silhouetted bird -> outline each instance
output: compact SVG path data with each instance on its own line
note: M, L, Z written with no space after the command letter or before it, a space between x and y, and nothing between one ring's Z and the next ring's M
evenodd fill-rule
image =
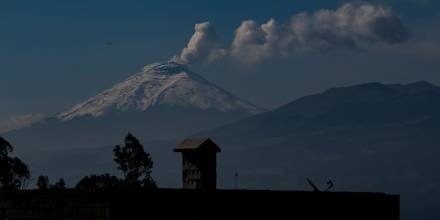
M334 187L334 183L330 180L327 182L327 185L329 185L327 189L325 190L326 192L330 190L330 189Z
M307 178L307 182L310 184L313 189L314 192L322 192L311 180ZM330 189L334 187L334 183L330 180L325 184L329 185L325 191L323 192L326 192L330 190Z
M309 179L307 177L307 182L310 184L313 189L314 192L321 192L317 186Z

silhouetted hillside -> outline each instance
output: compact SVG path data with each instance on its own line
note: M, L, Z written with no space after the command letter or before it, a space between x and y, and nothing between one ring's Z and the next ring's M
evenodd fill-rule
M440 194L440 185L438 156L440 152L440 88L425 81L404 85L391 85L372 83L348 87L330 89L322 93L301 98L278 109L255 116L197 135L211 137L224 149L219 164L223 164L220 170L224 184L231 185L233 172L240 172L240 185L261 188L306 188L305 177L311 177L323 185L327 179L332 179L336 186L335 190L380 191L402 193L403 210L406 217L420 213L433 217L437 217L433 208L440 205L436 199Z

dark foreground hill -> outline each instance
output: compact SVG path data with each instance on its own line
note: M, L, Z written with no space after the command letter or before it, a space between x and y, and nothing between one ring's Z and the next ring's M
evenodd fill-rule
M277 220L282 219L315 219L362 220L399 220L399 196L379 193L343 193L327 192L323 193L296 191L237 190L206 190L160 189L141 189L72 190L38 190L11 192L0 192L0 216L4 219L17 219L40 220L44 219L59 220L115 220L138 219L180 219L184 220L203 219L237 219L244 220L267 219Z

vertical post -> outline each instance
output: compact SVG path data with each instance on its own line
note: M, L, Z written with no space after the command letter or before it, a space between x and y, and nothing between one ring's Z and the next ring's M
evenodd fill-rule
M238 187L238 180L239 176L238 172L235 172L234 175L234 189L236 189L237 191Z

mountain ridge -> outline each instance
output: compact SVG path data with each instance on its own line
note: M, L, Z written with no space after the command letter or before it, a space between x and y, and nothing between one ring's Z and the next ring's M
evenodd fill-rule
M310 178L324 182L331 178L338 185L336 190L386 192L402 195L402 213L407 217L428 216L435 220L439 212L432 207L438 207L439 203L437 199L440 195L440 179L437 174L440 167L438 160L440 140L440 87L426 82L416 82L405 84L393 84L371 83L331 89L297 99L279 108L239 120L235 122L196 134L193 137L211 137L219 146L223 146L222 157L219 162L222 177L227 178L235 172L240 172L240 184L256 188L261 188L269 185L277 189L308 189L305 179Z

